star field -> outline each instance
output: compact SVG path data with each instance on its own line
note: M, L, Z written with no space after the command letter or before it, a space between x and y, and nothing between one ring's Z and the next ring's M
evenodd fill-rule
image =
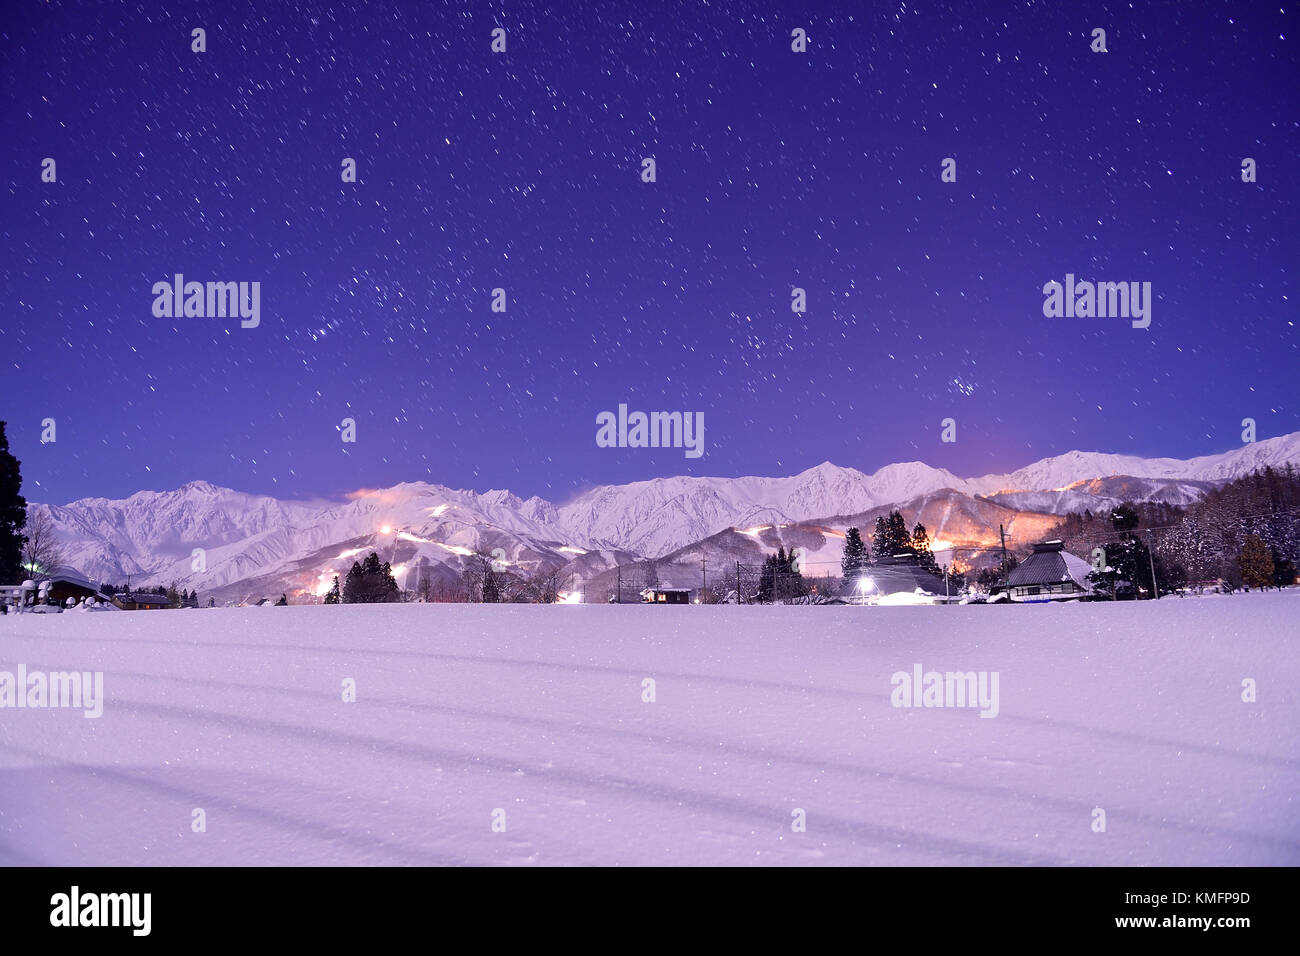
M0 124L9 174L0 198L4 316L0 324L0 407L32 501L121 496L201 478L242 490L305 498L412 480L562 499L589 485L677 474L789 474L826 460L867 470L914 458L964 475L1004 471L1071 448L1184 457L1234 448L1248 415L1265 437L1297 430L1297 64L1293 4L810 3L320 4L22 4L0 26ZM1069 273L1092 280L1151 281L1155 298L1149 330L1118 319L1045 319L1042 286ZM596 447L596 414L619 407L704 412L706 453ZM256 330L224 318L155 318L150 287L179 273L198 281L260 281L263 314ZM1259 182L1241 182L1242 157L1258 161ZM338 440L343 417L357 420L356 444ZM790 311L792 287L807 289L807 313ZM1093 28L1106 29L1108 53L1089 50ZM791 51L792 28L807 29L808 52ZM640 181L642 158L656 159L657 182ZM58 422L57 442L40 444L45 417ZM41 182L43 158L57 160L57 183ZM941 443L940 421L952 417L959 440ZM943 158L957 160L957 182L940 181ZM357 182L340 181L344 157L356 159ZM494 27L507 30L507 52L490 50ZM190 50L194 27L206 29L206 52ZM508 293L504 315L489 308L496 287Z

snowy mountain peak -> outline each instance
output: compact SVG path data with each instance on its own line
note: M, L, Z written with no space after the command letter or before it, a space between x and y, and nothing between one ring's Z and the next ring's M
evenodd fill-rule
M195 583L191 554L196 547L205 551L204 587L232 587L245 580L273 579L278 590L338 572L342 556L372 547L399 565L431 562L456 575L461 561L502 549L510 562L565 561L597 551L659 557L731 529L748 530L809 522L834 524L836 518L943 497L944 516L963 498L986 497L993 507L1016 509L1042 523L1065 511L1110 506L1122 500L1164 500L1185 505L1216 484L1271 464L1300 463L1299 431L1222 453L1183 461L1071 450L1006 474L966 479L919 461L888 464L870 475L826 461L789 477L667 477L592 488L561 506L536 496L524 500L504 488L478 493L420 481L352 492L343 501L299 502L243 493L197 479L169 492L141 491L123 500L85 499L63 506L31 505L48 510L67 549L66 562L92 579L121 583L129 573L137 583Z

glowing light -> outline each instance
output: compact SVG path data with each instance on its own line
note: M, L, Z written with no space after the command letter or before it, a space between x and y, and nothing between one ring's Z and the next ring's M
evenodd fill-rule
M863 577L858 584L858 591L863 594L870 592L874 587L874 583L872 579L868 577Z
M472 556L476 553L470 549L458 546L437 542L439 546L453 553L463 556Z
M562 546L557 549L557 551L571 553L582 555L589 553L585 550L571 546Z
M426 509L431 516L437 517L443 514L451 505L443 504Z
M580 591L561 591L557 593L557 599L556 603L565 604L580 604L582 595Z
M944 540L934 540L930 546L932 552L947 551L951 550L955 546L952 542Z
M331 589L333 585L333 577L338 573L330 568L320 573L317 584L311 589L311 593L318 597L324 597Z
M407 532L399 532L396 537L401 540L418 543L436 543L429 539L422 538Z
M340 553L337 557L337 559L345 559L362 553L365 549L360 547L354 549L346 550Z
M380 535L387 535L392 533L392 529L390 525L384 524L379 530Z
M774 526L770 525L764 525L762 526L757 526L746 529L740 529L740 533L753 536L757 536L761 532L769 530Z

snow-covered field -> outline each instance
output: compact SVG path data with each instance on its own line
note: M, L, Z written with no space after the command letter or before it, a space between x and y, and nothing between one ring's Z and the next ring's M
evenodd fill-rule
M105 705L98 720L69 709L0 709L0 864L85 864L1300 864L1300 591L1124 604L900 608L407 605L269 608L0 617L0 671L104 671ZM998 672L998 715L990 719L969 708L895 708L891 675L925 670ZM1241 700L1246 677L1257 682L1257 702ZM191 828L195 808L205 811L206 833ZM356 680L356 702L341 699L347 678ZM1095 807L1105 810L1106 832L1094 832ZM806 812L806 832L793 832L796 808ZM645 678L654 679L654 703L643 702ZM504 811L505 832L492 829L497 809Z

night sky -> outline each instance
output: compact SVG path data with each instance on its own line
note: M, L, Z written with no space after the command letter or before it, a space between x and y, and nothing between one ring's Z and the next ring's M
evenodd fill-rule
M1239 446L1243 417L1257 419L1260 438L1299 430L1296 266L1300 263L1296 7L1288 3L564 3L550 4L9 3L0 30L0 131L6 170L1 202L0 406L32 500L57 502L175 487L191 479L301 499L414 480L564 499L592 484L674 475L791 474L826 460L866 470L913 458L966 475L1009 470L1074 448L1187 458ZM1151 281L1155 298L1149 330L1121 318L1044 318L1042 285L1069 273L1094 281ZM261 282L261 326L243 330L237 318L155 318L151 287L179 272L188 280ZM706 450L597 448L595 415L618 407L704 412ZM792 287L807 289L807 314L790 311ZM1241 182L1242 157L1258 161L1258 183ZM56 419L57 442L41 445L41 419ZM490 311L492 288L506 288L508 312ZM957 420L957 443L940 442L940 421ZM957 183L940 182L943 158L957 159ZM343 417L357 420L356 444L339 440ZM507 29L507 52L490 51L492 28ZM808 52L791 52L793 28L808 30ZM341 182L342 158L357 160L358 182ZM657 183L641 182L642 158L657 160ZM40 181L44 157L57 160L57 183ZM207 52L191 52L192 28L207 30ZM1089 50L1095 27L1106 29L1107 54Z

